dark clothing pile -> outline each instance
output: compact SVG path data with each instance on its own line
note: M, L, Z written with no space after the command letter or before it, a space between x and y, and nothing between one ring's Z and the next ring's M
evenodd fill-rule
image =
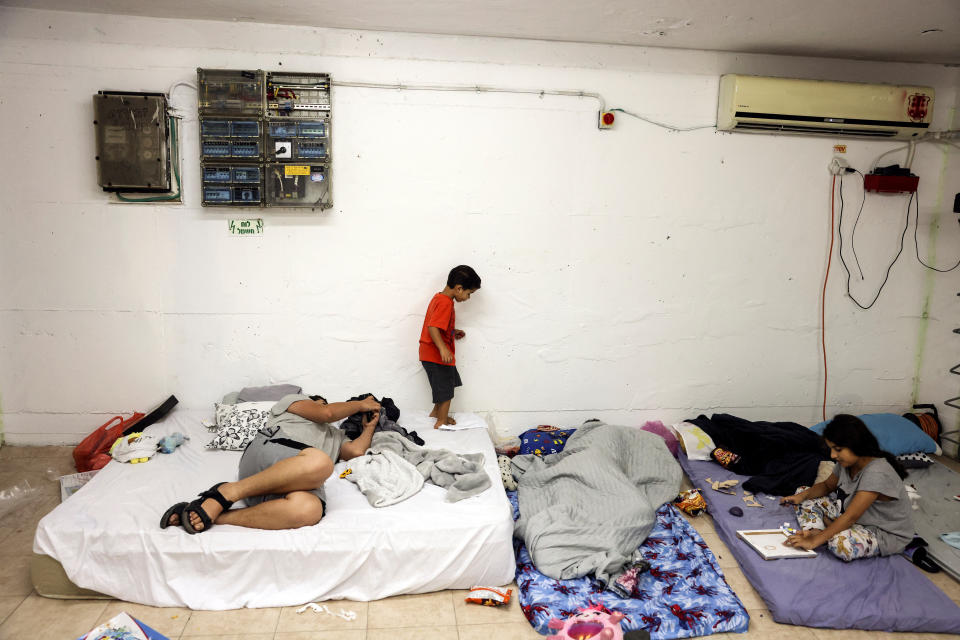
M418 445L423 446L426 442L414 431L409 432L397 423L400 417L400 411L393 400L387 396L378 401L381 405L379 421L373 432L386 431L393 431ZM352 441L361 435L363 429L364 413L357 413L347 418L341 423L340 427ZM376 400L376 395L365 393L351 398L346 402L359 401L371 396Z
M740 458L726 467L737 474L752 476L743 486L744 490L775 495L793 495L798 486L814 484L820 461L829 459L829 452L821 437L811 430L796 423L780 422L750 421L727 414L714 414L710 419L703 415L686 421L698 426L710 436L716 447L732 452Z

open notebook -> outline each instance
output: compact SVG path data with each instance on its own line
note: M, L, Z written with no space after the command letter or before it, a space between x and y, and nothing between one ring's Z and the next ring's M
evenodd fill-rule
M816 557L816 552L789 547L784 544L788 537L781 529L766 529L764 530L738 530L737 535L760 554L766 560L784 558L803 558Z

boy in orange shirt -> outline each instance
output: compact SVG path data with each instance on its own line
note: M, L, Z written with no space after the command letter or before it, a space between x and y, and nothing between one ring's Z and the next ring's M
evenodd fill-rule
M473 268L461 264L450 271L445 288L431 299L425 317L419 342L419 358L427 374L431 387L434 406L430 416L436 418L435 429L445 424L453 425L457 423L448 415L455 388L462 385L456 366L454 341L464 337L466 333L455 328L454 302L464 302L481 287L481 280Z

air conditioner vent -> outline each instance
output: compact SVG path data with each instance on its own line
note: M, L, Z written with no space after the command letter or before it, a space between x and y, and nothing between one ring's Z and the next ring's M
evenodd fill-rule
M884 85L735 75L723 75L720 81L717 130L835 136L912 139L921 135L931 124L935 90L929 87Z
M740 122L735 127L735 131L747 130L776 133L789 133L815 135L851 136L882 138L895 138L899 132L893 129L887 130L869 130L853 128L833 128L827 129L811 126L769 123Z

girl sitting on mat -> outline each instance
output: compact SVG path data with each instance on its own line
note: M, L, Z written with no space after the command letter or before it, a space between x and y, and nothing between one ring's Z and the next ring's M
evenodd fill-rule
M787 538L786 545L809 550L826 543L829 550L844 561L881 555L899 554L913 538L915 529L911 519L911 507L903 480L906 476L905 468L889 453L881 450L875 437L860 419L852 415L838 414L824 429L823 438L837 466L826 480L808 488L801 487L795 495L783 498L780 504L794 504L802 532ZM834 491L838 493L836 500L826 497Z

